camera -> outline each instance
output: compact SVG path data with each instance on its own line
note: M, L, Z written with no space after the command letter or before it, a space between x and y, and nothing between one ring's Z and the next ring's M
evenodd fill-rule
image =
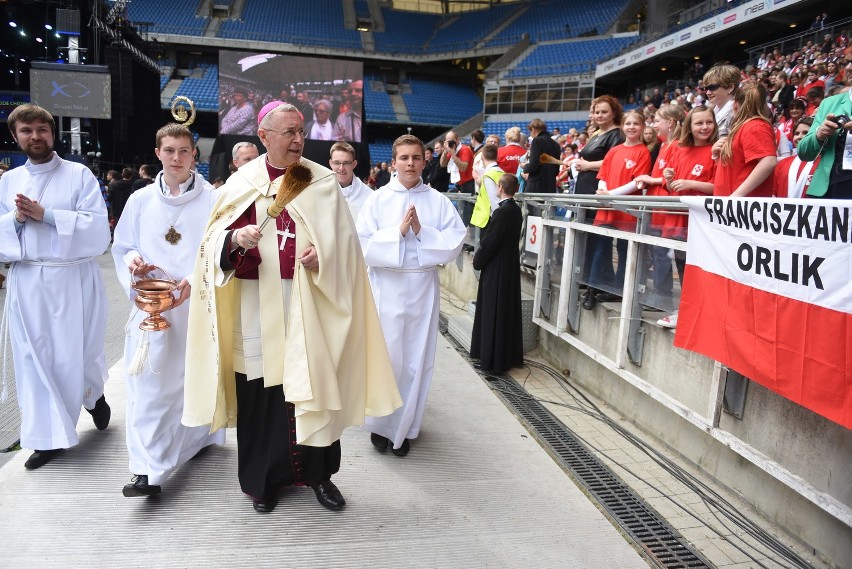
M455 148L456 144L456 141L454 140L449 140L451 141L447 141L447 146L450 148Z
M844 114L845 115L841 115L835 116L831 121L836 123L840 129L844 128L844 127L849 120L849 116Z

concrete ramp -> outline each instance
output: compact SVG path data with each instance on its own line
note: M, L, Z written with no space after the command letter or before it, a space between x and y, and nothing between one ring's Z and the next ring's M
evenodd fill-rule
M106 395L113 407L113 421L105 432L96 432L86 412L80 418L81 444L38 471L27 471L22 466L30 452L22 451L0 470L0 542L5 544L0 560L4 568L31 567L159 567L381 567L617 569L648 566L517 421L511 413L443 338L439 338L436 372L422 433L405 459L374 450L367 432L351 429L342 438L343 460L341 472L333 478L348 501L343 512L326 511L308 488L290 488L283 493L276 511L258 515L237 485L235 432L229 432L227 444L184 466L167 481L160 497L124 499L120 488L130 481L124 437L124 380L120 364L113 367Z

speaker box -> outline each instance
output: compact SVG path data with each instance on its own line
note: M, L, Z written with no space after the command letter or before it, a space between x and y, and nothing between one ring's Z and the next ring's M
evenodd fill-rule
M73 35L80 35L80 10L64 9L56 9L56 32L60 34Z

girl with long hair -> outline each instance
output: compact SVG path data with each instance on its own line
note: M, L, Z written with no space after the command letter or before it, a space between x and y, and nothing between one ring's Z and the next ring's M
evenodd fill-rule
M669 163L663 173L669 191L678 196L709 195L713 193L713 181L715 177L715 163L712 157L712 145L717 141L717 126L713 111L700 105L688 113L679 139L669 156ZM688 217L682 213L668 213L662 228L662 237L680 240L687 240ZM674 251L674 258L682 288L685 276L685 253L681 251ZM669 328L676 328L678 313L675 312L657 321L658 325Z
M766 103L766 93L762 86L756 83L747 83L735 95L734 103L735 113L729 136L720 138L713 146L712 155L718 160L716 168L714 195L736 197L770 197L772 193L772 173L777 162L774 132Z
M658 138L655 130L653 126L649 125L644 128L643 135L643 142L646 146L651 154L652 163L655 160L659 152L661 142ZM665 106L671 106L670 104Z
M792 142L793 138L793 132L798 122L805 114L805 110L807 107L807 102L803 99L792 99L788 105L783 120L779 123L778 128L781 133L786 136L788 140Z
M670 196L662 174L668 163L670 154L679 137L685 116L684 108L679 105L663 105L656 113L654 119L654 129L658 137L662 141L657 158L653 162L651 173L637 176L635 180L639 189L644 191L645 195L658 196ZM671 297L673 285L671 261L668 256L669 249L665 247L653 246L650 249L652 264L652 280L654 291L658 296L666 298ZM662 235L662 227L666 217L665 210L655 210L651 216L649 233L658 236Z
M636 190L635 177L649 171L651 164L650 152L642 142L645 119L642 113L634 110L624 114L621 126L627 141L614 147L603 160L597 177L599 181L596 193L605 195L610 194L616 195L630 193ZM589 279L590 283L583 301L583 308L592 309L595 303L617 300L619 296L609 292L595 293L592 287L597 286L613 287L619 289L623 287L626 263L627 241L619 239L616 245L618 256L617 270L613 270L612 254L613 238L598 235L594 242L595 246L590 267ZM628 231L635 229L637 219L630 214L612 209L601 209L596 216L593 224Z

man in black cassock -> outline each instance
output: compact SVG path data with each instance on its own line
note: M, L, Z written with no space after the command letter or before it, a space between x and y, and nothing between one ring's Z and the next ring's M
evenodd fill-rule
M522 214L520 208L513 198L518 188L518 180L514 175L505 174L498 183L499 206L494 211L480 241L480 245L474 256L473 263L474 268L481 271L477 299L470 353L472 358L480 360L479 368L490 373L501 374L510 368L523 366L523 351L521 309L520 266L518 246L522 224Z

